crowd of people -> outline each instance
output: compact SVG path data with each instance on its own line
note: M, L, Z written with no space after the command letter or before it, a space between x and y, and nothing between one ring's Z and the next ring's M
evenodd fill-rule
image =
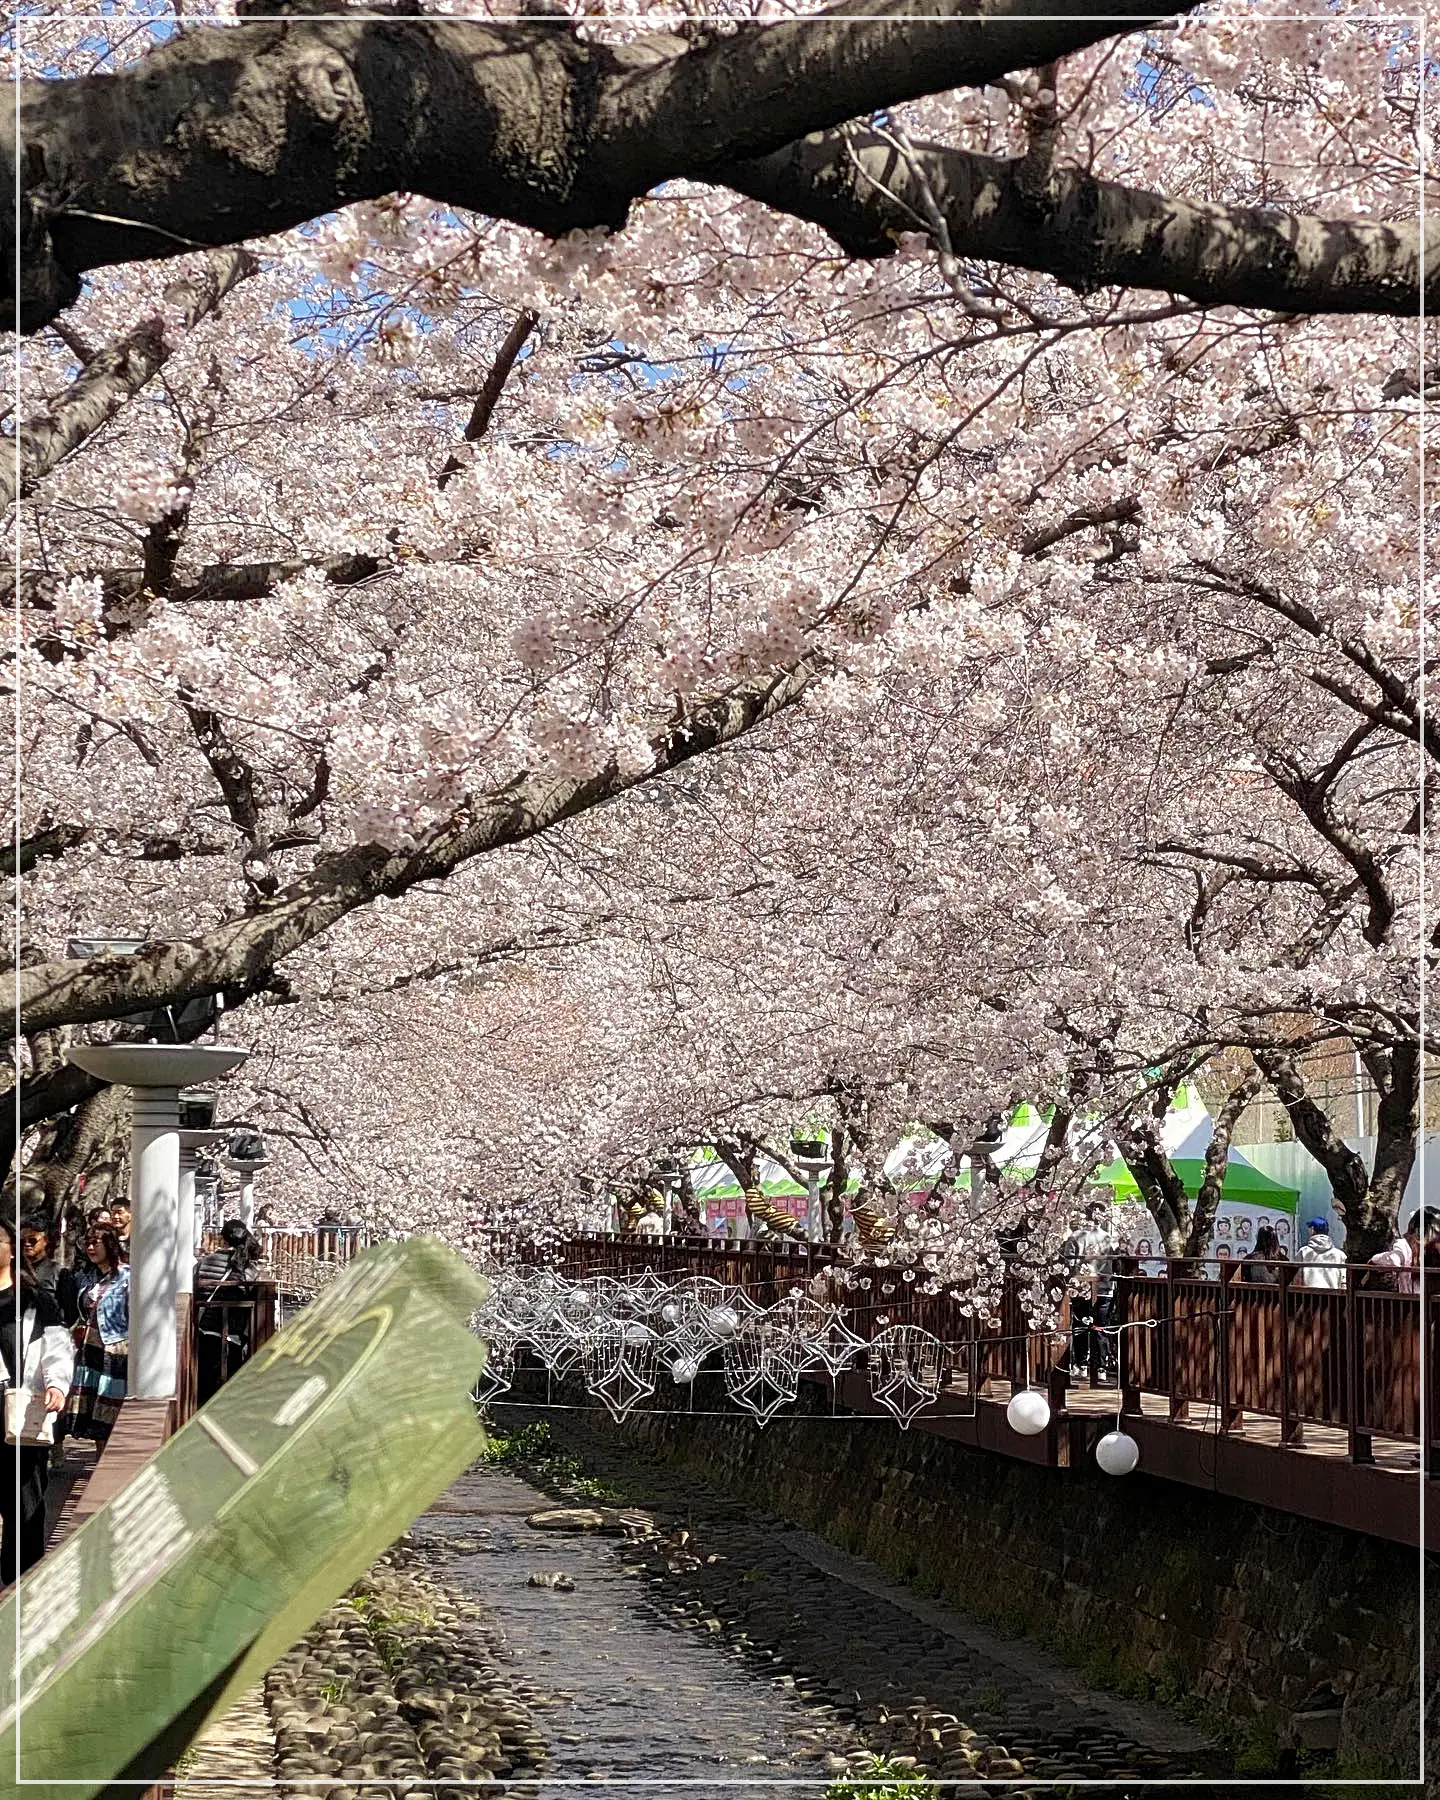
M43 1556L52 1453L68 1439L106 1443L127 1392L130 1313L130 1206L123 1201L90 1210L68 1261L56 1255L49 1219L0 1217L0 1371L5 1393L5 1429L0 1469L0 1588L7 1587ZM202 1397L211 1392L236 1361L232 1323L215 1297L222 1289L255 1279L261 1260L260 1244L238 1219L223 1226L220 1247L199 1257L194 1271L198 1374Z

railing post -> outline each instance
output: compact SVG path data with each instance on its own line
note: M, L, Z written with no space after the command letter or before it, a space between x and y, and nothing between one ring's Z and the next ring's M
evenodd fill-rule
M1281 1444L1299 1446L1303 1441L1303 1424L1294 1416L1291 1331L1292 1305L1290 1295L1297 1268L1294 1264L1283 1262L1278 1265L1280 1328L1280 1394Z
M1142 1411L1140 1386L1133 1380L1134 1334L1126 1328L1130 1321L1130 1310L1134 1292L1134 1277L1138 1269L1138 1261L1126 1257L1120 1262L1116 1278L1113 1322L1117 1328L1117 1383L1119 1391L1119 1409L1122 1414L1138 1415Z
M1177 1267L1183 1277L1191 1266L1185 1260L1166 1257L1165 1322L1163 1329L1167 1332L1169 1348L1168 1367L1168 1416L1172 1422L1186 1420L1189 1410L1189 1398L1178 1393L1183 1362L1177 1340L1177 1321L1175 1299L1175 1284Z
M1422 1312L1417 1319L1420 1331L1419 1355L1423 1360L1423 1378L1421 1382L1425 1403L1419 1422L1424 1465L1427 1475L1433 1479L1440 1479L1440 1385L1440 1318L1440 1296L1430 1289L1427 1281L1423 1301L1428 1317Z
M1243 1408L1235 1405L1232 1393L1232 1364L1230 1330L1232 1317L1231 1298L1231 1285L1238 1275L1240 1266L1237 1262L1222 1260L1219 1265L1217 1336L1217 1412L1220 1432L1228 1434L1234 1430L1243 1431Z
M1365 1322L1360 1282L1361 1271L1355 1264L1347 1264L1344 1315L1346 1386L1345 1403L1349 1453L1352 1463L1374 1464L1372 1435L1363 1428L1365 1421L1365 1370L1364 1366Z
M1069 1296L1061 1295L1056 1316L1057 1335L1063 1334L1064 1350L1060 1357L1052 1362L1048 1376L1048 1397L1052 1413L1058 1415L1066 1410L1068 1388L1072 1374L1073 1354L1073 1339L1069 1314Z

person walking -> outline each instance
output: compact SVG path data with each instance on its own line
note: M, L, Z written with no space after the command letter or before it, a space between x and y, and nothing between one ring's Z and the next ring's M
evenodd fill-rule
M49 1466L49 1446L22 1440L32 1426L46 1420L53 1434L53 1420L63 1409L73 1373L74 1349L54 1297L39 1286L18 1256L17 1234L9 1219L0 1219L0 1359L6 1391L16 1389L30 1396L23 1425L7 1415L0 1470L0 1587L8 1587L43 1557L45 1545L45 1505ZM11 1441L11 1423L19 1427L17 1441Z
M1313 1290L1339 1291L1344 1288L1346 1259L1343 1250L1334 1245L1330 1236L1328 1218L1312 1218L1307 1225L1307 1241L1299 1252L1300 1269L1296 1278L1296 1285Z
M86 1239L85 1252L98 1273L95 1279L80 1292L80 1321L73 1330L79 1346L73 1382L62 1421L62 1430L69 1435L90 1438L102 1445L109 1436L127 1389L130 1268L123 1260L118 1235L112 1224L93 1228Z

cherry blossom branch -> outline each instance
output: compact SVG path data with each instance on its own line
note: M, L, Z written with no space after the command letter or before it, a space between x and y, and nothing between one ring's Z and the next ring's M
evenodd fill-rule
M890 255L900 234L914 230L928 191L944 218L953 254L1052 275L1083 294L1108 286L1159 290L1208 304L1228 304L1285 312L1369 312L1411 317L1419 312L1421 273L1419 224L1323 219L1273 210L1190 200L1102 181L1075 167L1053 169L1038 193L1030 185L1034 167L1025 158L1001 159L930 143L901 152L885 132L852 126L846 134L819 133L761 160L722 172L725 184L774 208L818 223L853 257ZM1440 248L1429 246L1424 276L1430 304L1440 301Z
M20 840L18 851L12 843L0 851L0 877L28 873L39 860L58 859L72 850L113 840L116 834L105 828L72 822L50 824ZM146 834L129 836L123 841L134 860L145 862L176 862L191 857L225 857L235 855L235 840L191 839L174 835ZM275 835L269 843L273 852L315 847L320 840L318 833L289 832Z
M803 662L784 672L755 678L686 710L684 720L650 740L654 767L645 773L611 762L594 775L578 778L525 776L457 813L416 850L397 850L362 844L319 858L314 868L241 917L195 939L156 942L124 956L106 955L41 964L0 981L0 1005L22 1008L22 1029L29 1031L114 1017L238 987L258 992L277 963L322 935L347 915L381 897L396 898L425 881L441 880L463 864L487 852L528 839L629 790L658 772L678 766L742 735L797 703L816 676L815 664Z
M475 443L485 435L496 406L523 347L538 323L538 315L528 309L521 312L511 327L477 396L463 435L466 443ZM442 490L464 466L462 460L452 453L439 472L437 484Z
M23 498L33 492L40 480L104 426L151 380L177 348L176 325L188 332L213 313L238 282L259 270L258 260L242 249L212 252L198 272L175 281L165 291L162 310L148 318L117 343L93 355L75 381L48 409L25 422L19 432L18 491ZM0 505L8 505L16 496L16 469L8 458L0 467Z
M1385 707L1368 700L1323 670L1307 671L1310 680L1364 716L1423 745L1428 755L1440 763L1440 725L1427 715L1422 726L1418 700L1405 681L1360 639L1335 627L1307 604L1284 594L1258 578L1227 569L1216 563L1203 561L1195 565L1220 584L1220 591L1256 602L1285 619L1318 642L1332 644L1351 665L1365 675L1384 696Z

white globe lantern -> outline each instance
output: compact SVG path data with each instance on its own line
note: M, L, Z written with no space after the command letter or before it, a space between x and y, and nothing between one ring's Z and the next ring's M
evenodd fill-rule
M727 1306L718 1306L709 1311L706 1322L710 1332L716 1339L728 1339L738 1331L740 1322L738 1313L732 1308Z
M1139 1446L1135 1439L1126 1433L1117 1429L1107 1433L1099 1439L1096 1449L1096 1460L1102 1470L1111 1476L1123 1476L1133 1471L1139 1462Z
M1046 1429L1051 1419L1051 1410L1047 1399L1043 1393L1033 1389L1025 1389L1015 1393L1009 1401L1006 1411L1007 1421L1012 1429L1019 1435L1027 1437L1037 1435Z
M693 1383L699 1374L699 1363L693 1359L681 1358L674 1363L671 1370L672 1378L675 1383L685 1385Z

